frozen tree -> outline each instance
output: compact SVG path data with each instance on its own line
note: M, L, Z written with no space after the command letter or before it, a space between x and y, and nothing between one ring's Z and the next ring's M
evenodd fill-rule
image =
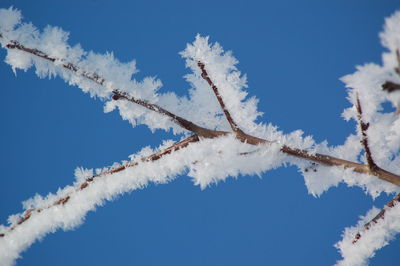
M47 26L42 32L29 23L23 23L20 11L11 8L0 10L0 43L7 52L5 61L16 72L18 68L25 71L34 66L38 77L59 77L69 84L77 86L92 97L104 101L106 113L117 109L121 116L134 126L142 123L152 129L172 130L181 140L177 142L166 141L156 149L145 148L140 152L130 156L130 160L97 169L77 168L75 172L76 179L73 184L45 196L37 195L23 203L25 209L20 213L10 216L7 225L0 226L0 265L10 265L34 242L49 233L61 229L67 230L79 226L88 212L121 194L144 187L149 183L167 183L180 174L188 175L203 188L232 176L255 175L284 165L295 165L303 175L309 193L318 196L333 186L344 183L350 186L359 186L374 198L382 193L395 194L400 192L400 126L399 111L384 111L382 105L388 101L396 108L400 108L400 11L387 18L384 30L380 36L386 50L383 55L383 65L369 64L358 67L356 72L341 78L348 88L348 99L352 106L343 111L343 115L346 120L354 119L357 123L356 132L348 137L344 144L334 147L325 142L317 143L310 137L303 137L301 131L285 134L272 125L254 122L260 115L255 97L247 97L247 82L236 66L238 61L217 43L209 43L208 37L199 36L180 53L191 73L185 77L192 87L188 97L179 97L172 92L160 93L161 82L155 78L133 79L136 69L134 62L121 63L111 53L101 54L84 51L80 45L68 45L68 33L57 27ZM343 240L335 244L343 258L337 265L364 265L375 251L388 244L400 230L400 193L381 210L374 207L355 226L344 230Z

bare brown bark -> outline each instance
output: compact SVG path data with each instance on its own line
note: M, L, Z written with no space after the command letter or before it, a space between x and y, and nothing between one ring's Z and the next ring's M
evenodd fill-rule
M396 91L400 90L400 84L395 83L390 81L387 81L382 85L382 89L390 93Z

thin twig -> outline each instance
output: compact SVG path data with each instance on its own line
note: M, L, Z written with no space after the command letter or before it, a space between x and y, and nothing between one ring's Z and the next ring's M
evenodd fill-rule
M183 128L194 133L201 137L208 138L213 138L215 137L229 134L228 132L222 131L211 130L197 125L192 122L172 113L165 109L159 106L140 99L135 98L125 92L118 90L113 90L114 95L112 98L115 100L124 99L134 103L142 106L148 109L169 117L171 120Z
M352 169L354 172L372 175L391 183L400 186L400 176L380 168L373 171L372 172L368 165L361 164L345 160L331 156L317 153L311 153L308 151L290 147L283 145L280 150L286 154L327 166L337 166ZM86 72L78 69L77 67L70 63L61 66L72 71L100 85L104 84L105 80L95 73ZM239 129L238 133L236 134L236 138L241 141L253 145L271 144L271 141L263 139L246 134ZM47 60L54 62L56 59L50 57L39 50L27 48L17 42L13 41L11 45L5 46L10 49L18 49L30 53ZM206 133L201 133L198 135L207 138L212 138L226 134L228 132L208 130L207 128ZM127 99L136 103L145 102L144 100ZM154 104L150 104L156 109L161 110L162 108ZM151 105L142 105L143 107L147 108ZM225 110L230 117L228 110ZM157 111L152 109L150 110Z
M360 100L357 93L356 98L356 106L358 123L361 131L361 145L362 143L364 149L367 162L368 165L371 171L375 171L379 168L374 161L372 157L372 154L369 145L368 140L367 131L369 127L369 123L364 122L362 115L362 109L361 105Z
M199 61L197 63L201 71L201 76L209 85L212 89L224 113L233 131L233 132L241 134L243 132L238 126L232 117L230 113L226 107L224 102L219 92L218 88L213 82L210 78L206 70L205 69L205 65L203 62Z
M129 168L137 166L141 162L152 162L157 160L161 158L166 155L171 154L172 152L180 150L186 147L191 143L200 141L197 135L193 135L173 145L162 151L140 159L139 161L135 161L129 162L116 168L111 169L86 179L86 180L76 187L74 191L55 201L51 204L44 208L30 209L26 210L21 219L20 219L12 226L8 230L8 232L12 231L18 226L22 224L31 218L33 214L39 213L54 206L61 205L65 205L70 199L76 193L85 189L92 184L95 179L101 177L108 175L117 173ZM4 237L7 233L1 233L0 237Z
M361 105L360 100L357 93L356 98L356 109L358 114L357 117L362 137L361 142L365 151L366 159L369 167L373 172L380 169L373 160L371 151L370 150L368 142L367 130L370 124L364 122L362 116L362 109ZM392 208L396 203L400 201L400 194L398 194L389 202L386 205L372 220L365 224L362 231L366 231L370 229L370 227L377 223L384 218L385 213L387 208ZM391 82L387 82L381 86L390 93L394 90L388 86L397 84ZM361 231L354 236L352 243L355 244L361 237ZM395 51L400 65L400 56L398 50ZM398 68L395 68L396 72L398 71Z
M142 161L155 161L167 154L185 147L190 143L198 141L199 137L212 138L228 134L227 132L211 130L203 128L156 105L140 99L137 99L121 91L115 89L113 99L115 100L124 99L140 105L148 109L167 116L180 126L197 134L180 142L161 152L142 159ZM373 175L381 179L400 186L400 176L394 174L379 168L372 170L370 166L344 160L327 155L312 153L308 151L289 147L284 144L281 148L281 152L292 156L328 166L338 166L351 169L355 172ZM198 62L202 72L202 76L209 84L213 89L222 108L237 138L241 141L253 145L270 144L273 142L263 139L245 134L236 124L226 108L217 88L208 76L202 63ZM33 215L53 206L66 204L74 194L72 193L56 201L46 208L32 209L26 210L22 218L8 230L14 230L14 228L28 220ZM105 87L105 79L96 74L81 70L76 66L70 63L64 63L60 66ZM136 166L139 162L130 162L126 164L86 179L83 183L79 185L74 193L86 189L94 179L98 177L123 171L127 168ZM15 41L11 41L11 44L5 45L9 49L18 49L52 62L58 61L63 62L63 60L59 60L51 57L37 49L28 48ZM5 237L3 232L0 237Z
M370 221L363 226L363 229L358 232L354 237L352 242L353 244L357 243L360 238L362 237L362 233L368 230L374 225L378 223L379 221L384 219L385 214L388 209L392 208L400 202L400 193L393 198L393 199L387 203L381 211Z
M174 114L155 104L150 103L144 100L135 98L129 95L125 92L123 92L117 89L113 89L113 99L117 100L122 98L128 100L148 109L169 117L174 122L185 129L188 130L201 137L212 138L218 136L226 135L227 132L211 130L201 127L179 116ZM61 65L63 68L67 69L92 81L99 85L104 86L106 80L98 75L97 73L92 73L83 71L78 67L71 63L65 63ZM46 60L53 62L60 60L49 56L45 53L37 49L28 48L21 44L16 41L11 41L11 44L7 44L6 47L10 49L16 49L30 53L39 57Z
M41 58L52 62L59 61L64 61L59 59L51 57L45 53L37 49L28 48L18 42L13 40L14 41L10 41L11 43L6 45L6 48L11 49L17 49L32 54ZM80 70L78 67L71 63L67 63L60 64L64 68L76 73L81 76L86 78L98 84L99 85L104 86L105 80L105 79L100 77L97 73L93 73Z
M177 124L185 129L190 131L199 136L202 137L212 138L217 136L226 135L227 132L211 130L201 127L185 119L174 114L155 104L150 103L144 100L135 98L129 95L125 92L123 92L115 88L113 91L114 95L112 99L117 100L122 98L130 101L142 106L143 107L169 117ZM97 73L93 73L81 70L78 66L68 62L61 65L63 68L67 69L92 81L99 85L104 86L106 80L98 75ZM46 60L53 62L61 60L50 56L43 52L37 49L28 48L16 41L11 41L11 44L7 44L6 47L10 49L16 49L27 52L34 55Z

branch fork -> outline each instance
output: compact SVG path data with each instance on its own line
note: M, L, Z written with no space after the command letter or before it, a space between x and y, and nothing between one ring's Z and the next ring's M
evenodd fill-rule
M76 187L74 191L44 208L26 210L20 220L15 224L8 228L7 232L0 235L2 238L9 232L13 230L19 225L25 222L38 213L53 206L67 204L70 199L74 194L87 188L91 183L105 175L117 173L122 171L130 167L134 167L141 162L155 161L177 150L183 149L192 143L198 141L203 138L214 138L230 134L234 134L237 139L250 145L266 145L274 142L246 134L233 119L223 100L218 88L211 79L206 69L206 65L202 62L198 60L197 64L201 72L201 76L209 85L213 91L226 118L231 128L232 132L220 131L204 128L157 105L141 99L138 99L117 88L113 89L113 94L112 99L116 101L125 100L141 106L147 109L158 113L169 118L173 122L184 129L193 133L193 135L175 144L161 152L143 158L138 161L133 161L91 177L86 180ZM355 172L373 175L381 179L394 184L400 186L400 176L382 169L375 164L370 153L366 133L369 124L362 122L361 117L362 112L360 104L359 109L361 131L365 133L365 138L363 137L362 142L366 153L368 165L345 160L331 156L317 153L310 153L309 151L290 147L285 145L281 146L281 152L291 156L309 161L314 167L318 164L329 166L338 166L351 169ZM96 73L91 73L83 70L71 63L50 56L39 50L27 47L16 41L12 41L5 47L9 49L16 49L34 55L44 60L52 62L63 62L59 66L91 81L104 87L107 81ZM0 38L4 37L0 33Z
M358 123L360 128L361 134L361 141L360 141L363 146L365 153L366 160L369 168L372 172L382 170L375 162L372 157L372 154L369 146L368 141L367 131L369 127L369 123L364 122L362 115L362 109L360 100L358 94L356 96L356 106ZM362 234L369 230L372 226L376 224L380 221L384 219L386 211L391 208L392 208L400 202L400 192L392 200L388 202L380 212L370 221L364 225L362 229L354 237L352 243L356 244L362 236ZM400 84L395 83L390 81L386 81L382 86L382 89L390 93L400 89ZM398 49L396 51L396 58L399 65L394 69L396 73L400 75L400 53ZM398 109L396 113L398 114L400 113L400 109Z

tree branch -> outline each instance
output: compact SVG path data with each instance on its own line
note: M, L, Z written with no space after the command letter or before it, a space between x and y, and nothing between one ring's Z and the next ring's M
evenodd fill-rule
M362 141L366 154L368 165L361 164L322 154L309 152L309 151L290 147L285 145L281 146L281 152L291 156L327 166L337 166L351 169L355 172L372 175L391 183L400 186L400 176L382 169L375 164L372 158L368 143L366 131L368 127L368 123L364 123L362 119L362 111L360 102L357 96L357 102L356 106L362 135ZM142 162L155 161L172 152L187 147L190 143L199 141L199 137L212 138L229 134L228 132L212 130L201 127L159 106L140 99L135 98L124 92L114 88L112 99L117 100L124 99L148 109L159 113L168 117L175 123L185 129L196 134L175 144L163 151L141 159ZM7 232L11 231L35 215L54 206L67 204L71 197L76 193L85 189L97 178L110 174L120 172L130 167L134 167L141 162L133 161L89 178L76 187L75 191L61 198L44 208L32 209L26 210L21 219L15 224L10 227ZM251 145L264 145L274 143L270 141L246 134L236 124L226 107L218 89L209 77L205 69L205 65L199 61L198 64L202 72L202 77L206 80L213 90L222 109L237 139ZM96 73L87 72L80 69L72 63L64 62L60 66L94 82L99 85L104 86L106 80ZM45 53L39 50L26 47L16 41L12 41L5 46L9 49L17 49L34 55L45 60L53 62L58 61L63 62L63 59L52 58ZM392 207L400 200L400 193L370 222L364 226L365 230L375 223L382 219L387 208ZM355 237L354 244L362 236L359 232ZM0 237L4 237L6 233L2 233ZM397 52L398 59L400 57L398 50ZM3 37L0 33L0 38ZM385 90L385 83L383 86Z
M351 169L355 172L372 175L391 183L400 186L400 176L380 168L379 167L373 171L366 165L353 162L327 155L316 153L312 153L308 151L290 147L283 145L280 150L286 154L303 159L328 166L337 166ZM212 138L228 134L228 132L211 130L200 127L191 122L179 117L164 109L158 106L122 93L118 90L114 90L114 95L117 99L122 98L141 105L146 108L160 113L169 117L180 126L189 128L200 137L208 138ZM104 87L105 79L96 74L80 70L79 68L70 63L64 63L62 67L72 71ZM246 134L236 126L236 138L241 141L253 145L272 144L274 142ZM53 62L57 60L38 50L27 48L15 41L11 41L12 44L5 45L8 49L18 49L30 53L39 57ZM229 117L232 122L231 127L236 125L225 106L223 104L224 113ZM207 72L205 72L204 78L208 77ZM216 87L209 78L212 86Z
M371 170L375 170L380 169L374 162L369 148L367 135L366 132L369 126L369 123L364 123L362 119L362 111L360 101L357 94L356 104L356 108L359 116L357 116L362 135L361 143L363 144L366 155L367 162ZM378 223L379 221L383 220L387 209L394 207L400 200L400 192L392 200L388 202L380 212L370 221L363 226L363 229L358 232L354 237L352 243L354 244L358 242L362 235L362 233L370 229L374 225ZM386 81L382 86L383 90L391 93L395 91L400 90L400 84L395 83L390 81ZM400 53L398 49L396 49L396 58L399 65L394 69L396 73L400 75ZM399 108L397 112L399 112Z
M392 208L397 204L400 202L400 193L393 198L393 199L387 203L381 211L370 221L363 226L363 229L358 232L354 237L352 242L353 244L357 243L360 238L362 237L362 233L368 230L374 225L378 223L379 221L384 219L385 214L388 209Z
M234 132L238 134L242 134L244 133L238 126L233 119L230 113L227 109L223 100L216 85L213 82L208 75L207 71L205 69L205 64L198 60L197 64L199 67L201 71L201 77L209 84L213 91L230 125L233 131Z
M298 149L289 147L285 145L281 147L281 151L292 156L328 166L340 166L346 168L352 168L356 172L366 174L371 174L376 176L379 178L397 185L400 186L400 177L384 170L376 166L372 158L368 144L368 140L365 138L366 147L367 153L368 165L359 164L327 155L317 153L313 154L305 150ZM258 138L245 133L237 126L226 107L222 98L220 95L217 87L210 78L205 68L205 64L198 60L198 65L202 73L201 74L202 78L206 80L213 90L227 119L231 126L232 130L236 133L236 137L241 141L252 145L269 144L273 142L267 140ZM362 123L363 128L367 127L365 123ZM359 113L361 113L361 106L359 105ZM366 128L363 132L365 133Z
M75 191L74 191L63 197L54 202L48 206L43 208L33 209L29 209L25 211L22 218L17 221L17 223L10 227L7 232L14 230L18 226L22 224L31 218L35 214L39 213L54 206L66 204L74 194L87 188L95 179L108 175L120 172L128 168L135 167L141 162L150 162L158 160L166 155L171 154L172 152L180 150L186 147L191 143L198 142L199 138L196 134L173 145L162 151L140 159L139 161L132 161L120 166L101 173L88 178L82 183L76 187ZM1 233L0 237L4 237L7 233Z
M369 123L365 123L363 120L362 115L362 109L358 94L356 96L356 106L358 123L361 131L361 143L363 146L365 152L365 156L367 161L367 163L371 171L375 171L379 168L374 161L372 157L372 154L369 146L368 141L367 131L369 127Z
M9 42L11 43L6 45L6 48L11 49L16 49L29 53L46 60L49 61L54 62L59 60L62 62L63 60L51 57L45 53L37 49L34 49L26 47L18 42L14 40L13 40ZM80 70L79 68L71 63L66 62L68 63L65 63L61 64L62 67L69 70L98 84L99 85L104 86L105 79L101 78L97 73L93 73Z
M114 96L112 97L115 101L122 98L137 104L145 108L156 112L169 117L174 122L183 128L194 133L201 137L211 138L228 134L228 132L219 131L211 130L201 127L185 119L174 114L155 104L150 103L144 100L135 98L129 95L125 92L123 92L117 89L113 89ZM99 85L104 86L106 80L98 75L97 73L93 73L81 70L80 68L73 64L68 62L61 65L62 67L71 71L94 82ZM48 56L47 54L37 49L28 48L16 41L11 41L11 44L7 44L6 47L9 49L16 49L32 54L48 61L54 62L58 60L63 61L59 59Z
M115 100L124 99L134 103L142 106L148 109L169 117L173 122L185 129L194 133L201 137L208 138L213 138L215 137L229 134L228 132L222 131L211 130L197 125L192 122L172 113L165 109L157 105L148 102L144 100L134 98L127 93L119 90L113 90L114 95L112 98Z

